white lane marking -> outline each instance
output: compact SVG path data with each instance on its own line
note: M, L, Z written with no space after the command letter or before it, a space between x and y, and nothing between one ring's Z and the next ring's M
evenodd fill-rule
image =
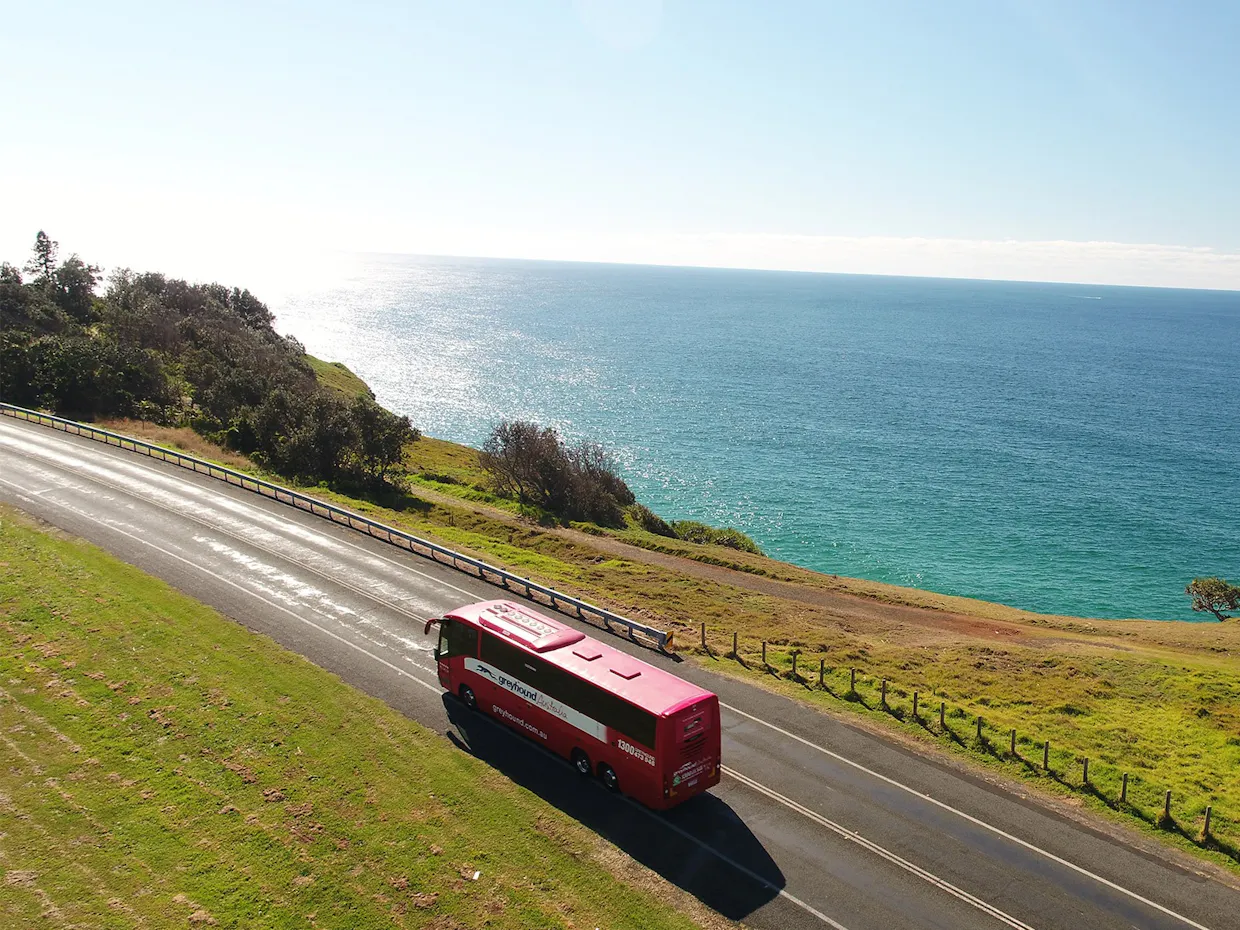
M844 926L799 898L793 895L785 889L777 886L757 873L707 844L702 840L641 804L626 796L621 796L622 800L669 829L698 846L738 871L770 890L776 891L779 895L835 930L848 930Z
M337 549L344 546L361 553L370 560L383 562L431 581L472 599L478 598L477 594L422 571L410 564L394 560L346 540L337 539L285 517L218 493L214 488L201 487L182 476L178 471L190 471L167 464L178 470L166 472L140 461L127 461L117 456L109 455L105 459L122 472L145 472L162 485L175 488L192 497L209 500L208 508L222 508L283 529L293 536L319 543L329 549ZM65 454L61 440L32 434L28 437L20 428L16 431L27 441L9 440L0 435L0 442L15 447L25 447L22 451L45 459L50 458L62 467L75 467L90 472L107 471L94 463ZM106 447L131 456L135 453L107 444ZM121 488L127 493L133 493L132 488ZM229 488L239 486L224 482ZM273 500L264 494L261 499ZM309 512L295 507L304 514ZM162 489L151 489L158 493Z
M236 561L248 570L251 586L287 604L297 604L299 599L315 601L332 612L338 622L342 613L355 617L358 624L377 631L380 638L376 639L359 629L353 630L359 637L381 648L392 648L390 641L409 651L429 653L432 647L426 642L408 637L365 614L333 601L325 592L274 566L264 563L209 537L197 535L192 539L210 549L218 556ZM350 590L364 598L412 617L418 625L427 618L408 613L369 592L308 565L305 560L293 560L288 553L264 546L193 515L148 498L147 503L153 507L166 510L181 519L202 524L212 533L232 537L250 546L270 553L281 559L295 562L305 571L318 575L333 584ZM81 483L30 460L21 459L26 475L57 483L47 492L68 490L87 496L100 496L107 500L115 499ZM134 492L93 475L88 479L92 484L112 488L130 497ZM65 501L48 498L49 501L83 517L90 517L89 513ZM115 519L97 521L115 527L127 527L140 534L143 528ZM402 655L402 659L415 667L427 669L408 655ZM390 586L375 585L390 593ZM123 504L128 509L133 509L133 504ZM271 584L260 583L260 577Z
M378 662L396 673L437 694L442 694L444 690L421 679L342 637L303 617L283 605L274 602L218 574L134 534L84 513L79 513L82 517L181 562L282 612ZM765 878L710 846L704 841L628 798L623 798L626 802L730 866L766 887L835 930L849 930L844 926L783 888L779 888ZM0 477L0 482L18 491L20 496L26 489ZM53 501L56 505L66 509L73 509L60 502Z
M1008 914L998 908L907 860L876 843L752 779L726 766L721 766L722 771L748 787L772 799L786 807L920 878L937 888L967 903L1015 930L1034 930L1031 926Z
M767 721L720 701L721 707L773 730L787 737L962 818L972 823L1093 880L1199 930L1211 930L1209 928L1090 871L939 800Z
M365 655L400 675L438 694L442 692L442 688L432 685L345 638L302 616L287 607L269 599L209 569L134 534L84 513L79 513L82 517L163 554L195 569L236 590L292 617L296 620L313 628L352 649ZM24 494L26 489L0 477L0 482ZM59 502L53 502L65 509L71 509Z
M429 641L408 637L372 617L335 601L323 590L274 565L264 562L220 541L201 535L194 535L192 539L211 549L218 556L237 563L253 575L265 578L280 587L270 588L257 585L279 599L294 604L303 601L315 601L332 612L339 623L345 616L353 623L377 631L380 636L399 644L406 650L429 654L434 646ZM366 592L361 588L334 578L307 565L295 562L301 570L320 576L330 583L347 589L362 597L412 620L417 624L423 624L429 618L410 614L400 607ZM390 644L382 642L355 628L354 633L376 645L391 648ZM249 541L250 546L291 562L288 556ZM417 667L432 671L404 654L404 660ZM228 536L233 535L211 527L213 532Z
M299 536L324 543L325 548L339 550L346 546L363 554L372 569L381 561L432 581L437 580L398 562L379 557L361 547L335 540L282 517L278 518L248 504L244 507L219 494L207 495L211 500L229 505L223 508L257 521L270 523L289 532L284 535L230 515L211 505L192 501L160 488L149 488L145 498L148 503L205 526L214 532L232 536L256 548L264 549L280 557L296 561L308 570L339 584L338 578L350 571L332 552L323 553L310 548L302 541L288 538ZM68 456L50 455L51 460L60 468L78 467L89 474L88 480L127 495L135 495L135 489L108 479L126 480L125 476ZM421 611L434 612L437 608L421 599L421 595L401 590L377 574L372 582L374 589L402 602L413 602ZM174 483L199 495L204 492L178 477ZM45 474L48 480L55 480L60 476L34 466L29 471ZM60 483L87 493L95 492L60 479ZM316 562L332 569L332 573L312 568L309 562ZM439 582L472 598L478 596L443 582ZM290 559L290 548L305 553L302 557ZM373 594L345 584L355 591L373 599ZM258 539L265 539L270 545L259 545Z

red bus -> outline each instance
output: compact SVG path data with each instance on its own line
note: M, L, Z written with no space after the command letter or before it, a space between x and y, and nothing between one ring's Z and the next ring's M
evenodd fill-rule
M426 633L434 623L440 627L435 655L440 683L468 707L488 714L571 761L583 776L597 775L610 790L621 791L652 808L666 809L708 789L719 782L720 748L719 704L717 696L523 605L502 599L469 605L427 622Z

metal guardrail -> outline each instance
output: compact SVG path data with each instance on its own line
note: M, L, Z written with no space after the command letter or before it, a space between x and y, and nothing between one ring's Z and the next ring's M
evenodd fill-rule
M579 619L598 621L608 632L616 633L615 626L623 628L631 640L667 652L673 647L672 634L640 623L491 565L348 510L235 470L183 453L87 424L0 402L0 414L82 436L177 465L256 493L363 533L510 591L514 590L537 602L541 596L551 608L561 611L571 609Z

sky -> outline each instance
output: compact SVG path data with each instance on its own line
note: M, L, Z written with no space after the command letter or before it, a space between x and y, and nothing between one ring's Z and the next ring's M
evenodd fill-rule
M323 253L400 252L1240 289L1240 4L1232 2L1002 2L581 0L399 2L17 3L0 0L0 257L20 262L39 228L91 261L204 277L254 273Z

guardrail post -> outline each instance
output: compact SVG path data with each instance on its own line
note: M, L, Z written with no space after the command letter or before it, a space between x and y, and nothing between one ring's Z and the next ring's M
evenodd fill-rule
M1119 801L1121 804L1126 803L1126 798L1128 786L1129 775L1125 772L1122 776L1122 783Z

